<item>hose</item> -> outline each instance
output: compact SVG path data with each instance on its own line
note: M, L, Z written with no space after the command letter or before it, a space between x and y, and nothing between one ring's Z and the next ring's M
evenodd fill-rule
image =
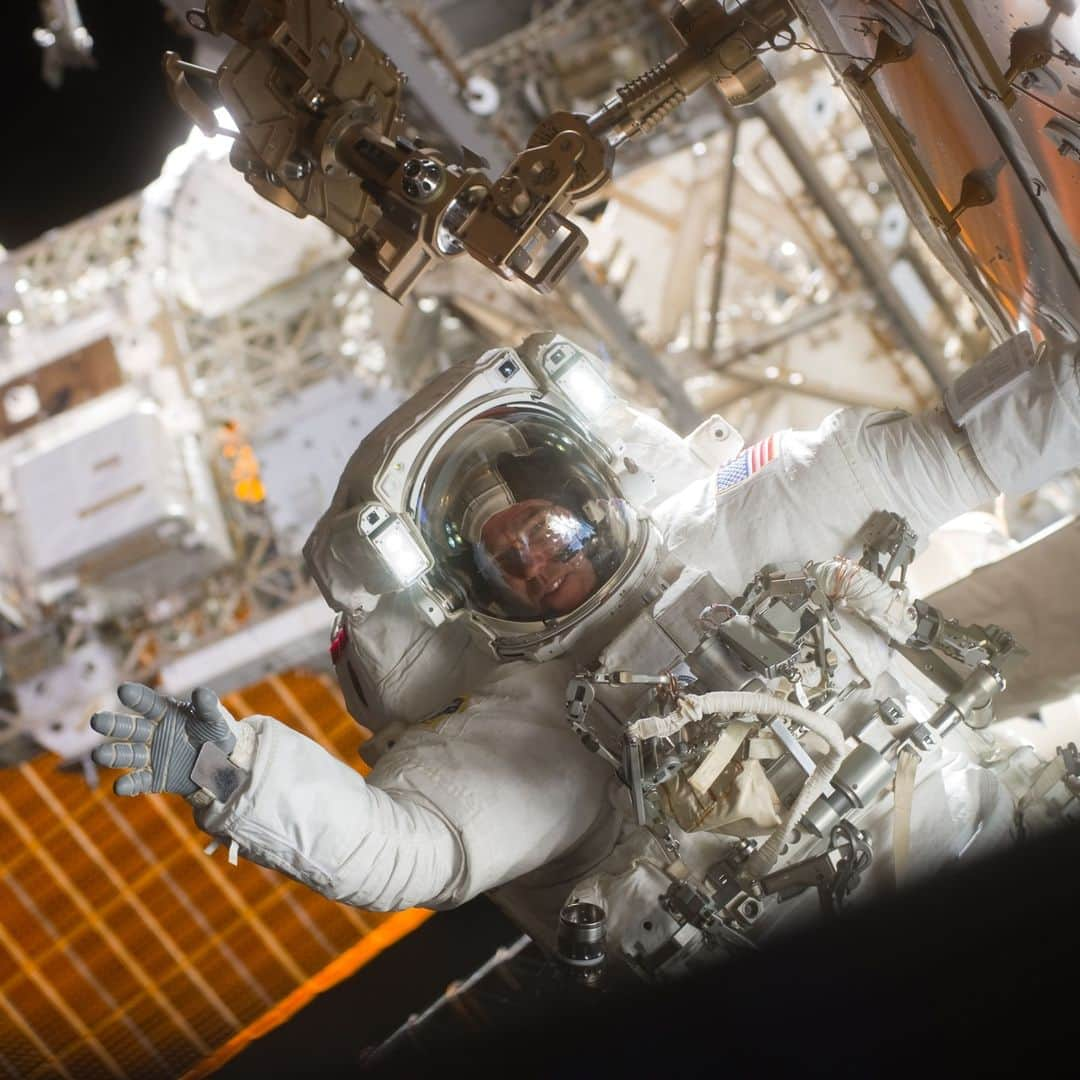
M696 713L697 717L719 714L753 714L761 716L781 716L795 721L826 740L830 750L808 778L786 814L761 847L751 854L745 865L749 876L760 877L774 866L789 833L831 781L847 754L844 733L835 721L786 699L765 693L743 692L712 692L697 696L691 695L684 698L686 713Z

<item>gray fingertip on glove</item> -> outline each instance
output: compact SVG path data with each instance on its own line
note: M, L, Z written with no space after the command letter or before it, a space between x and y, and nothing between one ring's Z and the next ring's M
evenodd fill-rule
M123 683L116 694L123 705L138 715L104 712L95 713L90 720L92 729L113 740L96 748L91 757L102 767L130 769L113 783L116 795L127 796L150 792L173 792L189 798L201 789L192 776L197 761L208 743L212 746L211 754L218 760L225 760L236 744L236 736L230 728L232 718L211 689L199 687L193 693L191 703L179 701L141 684Z

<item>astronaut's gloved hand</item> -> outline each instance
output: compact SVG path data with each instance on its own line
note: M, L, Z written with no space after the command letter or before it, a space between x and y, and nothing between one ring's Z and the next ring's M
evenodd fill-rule
M90 727L113 740L96 748L91 757L100 766L132 770L119 777L113 786L116 795L135 795L147 792L172 792L191 798L202 792L223 801L235 791L246 773L231 762L228 755L236 745L238 725L211 689L200 687L193 692L191 703L179 701L138 683L123 683L117 691L120 702L138 715L104 712L93 714Z

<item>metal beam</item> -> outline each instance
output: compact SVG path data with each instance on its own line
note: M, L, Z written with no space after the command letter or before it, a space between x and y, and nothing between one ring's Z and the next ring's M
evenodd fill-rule
M408 75L408 90L438 125L446 137L458 146L466 147L488 161L493 169L500 173L510 159L509 149L500 140L477 124L475 117L458 98L453 88L432 69L430 57L420 48L418 32L401 13L373 0L349 0L348 6L366 36L392 59L397 67Z
M760 117L811 195L825 214L840 241L848 250L867 285L871 289L898 338L920 361L940 390L951 382L936 348L912 314L889 278L887 270L838 199L805 145L790 123L773 95L766 95L753 106L754 113Z
M731 125L724 174L718 241L716 247L710 299L707 351L715 355L719 346L720 310L722 306L735 185L737 180L736 159L738 151L740 125L737 120Z
M829 304L809 305L798 311L789 319L770 328L727 349L712 363L708 363L708 354L705 354L707 372L726 373L726 369L732 364L753 358L793 338L827 323L859 306L863 300L862 296L840 296Z
M716 379L740 383L760 389L770 389L779 393L790 394L829 401L842 406L884 409L895 407L895 402L887 402L872 394L864 394L848 389L840 389L812 380L806 380L801 383L793 384L782 378L771 379L758 369L746 364L739 364L716 374ZM715 411L730 399L727 386L712 393L695 380L695 388L698 392L704 409Z
M570 303L612 347L618 360L639 378L651 383L665 400L667 417L679 432L689 432L705 417L688 397L683 382L669 371L650 346L642 341L613 296L610 288L597 282L584 267L579 264L569 270L561 287Z

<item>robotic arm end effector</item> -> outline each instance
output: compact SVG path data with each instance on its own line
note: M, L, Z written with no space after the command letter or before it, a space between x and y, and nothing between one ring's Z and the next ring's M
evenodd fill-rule
M351 261L375 287L400 301L433 264L466 252L500 276L518 278L540 292L551 291L588 245L585 235L567 216L575 202L601 188L610 178L615 147L635 134L646 133L700 87L712 84L734 105L749 104L774 85L758 54L768 47L785 47L794 15L787 0L751 0L728 12L718 0L687 0L677 5L671 21L686 44L678 53L622 87L592 117L559 111L544 119L501 175L493 180L484 170L488 164L466 150L461 163L407 138L402 101L406 76L364 34L343 5L332 0L307 0L303 25L291 25L282 5L266 1L207 0L205 11L189 13L194 28L235 38L236 44L219 71L198 68L168 54L164 65L174 99L204 132L232 134L236 141L231 161L263 197L298 216L314 215L350 242L355 251ZM188 75L203 79L229 110L239 131L221 132L209 101L190 86Z

